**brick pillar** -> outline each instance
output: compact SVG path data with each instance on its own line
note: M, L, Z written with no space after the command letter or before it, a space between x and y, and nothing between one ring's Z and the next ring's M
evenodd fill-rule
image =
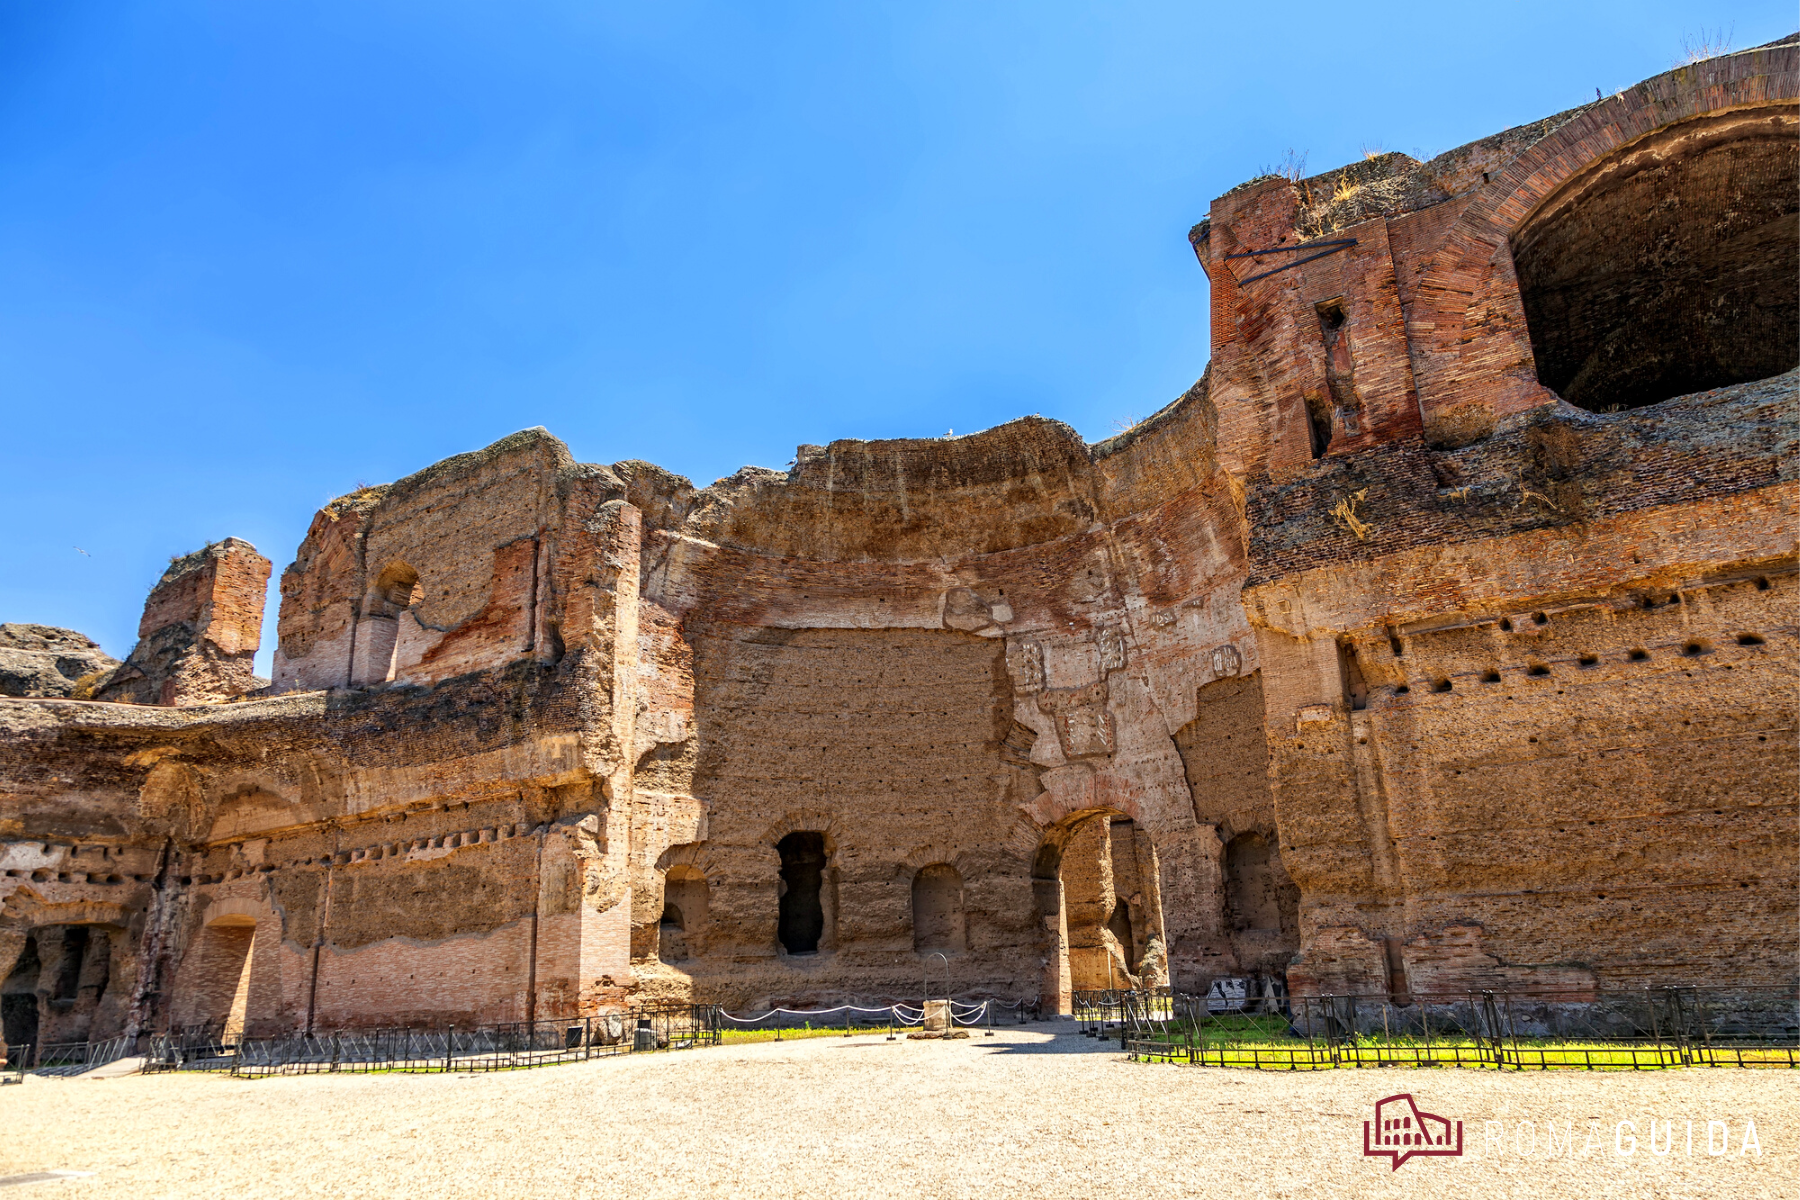
M272 564L250 544L232 537L172 561L145 603L138 642L127 661L94 690L94 700L168 706L205 704L231 700L266 683L254 677L253 661L259 645L265 595Z
M1214 263L1209 273L1211 330L1211 352L1215 355L1235 336L1239 291L1236 278L1228 264L1223 261Z

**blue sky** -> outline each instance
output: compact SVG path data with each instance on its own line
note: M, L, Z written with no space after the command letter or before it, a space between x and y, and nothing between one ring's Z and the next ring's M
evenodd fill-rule
M1690 42L1722 30L1741 49L1793 31L1793 3L1183 4L855 4L262 2L0 0L0 479L0 619L78 627L120 658L131 649L143 597L170 557L229 534L251 539L282 570L322 501L537 424L589 462L644 457L705 483L748 463L783 468L800 442L968 432L1032 412L1063 419L1095 441L1180 394L1207 362L1205 281L1184 239L1214 197L1295 149L1318 172L1377 148L1426 156L1666 71ZM277 598L273 584L260 668L266 674Z

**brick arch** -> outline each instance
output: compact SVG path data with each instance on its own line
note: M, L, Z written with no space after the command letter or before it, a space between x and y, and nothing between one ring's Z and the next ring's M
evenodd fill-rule
M1680 67L1587 107L1505 166L1468 199L1420 283L1406 321L1421 412L1428 440L1463 440L1452 432L1491 428L1495 419L1556 401L1555 394L1538 383L1509 243L1510 236L1562 187L1597 161L1650 134L1692 118L1735 110L1791 104L1800 96L1800 44L1789 42ZM1471 359L1466 343L1472 326L1479 326L1486 349Z
M209 789L211 796L203 805L203 825L196 825L196 832L203 828L205 839L211 841L241 841L265 835L268 830L299 823L312 815L307 809L317 806L304 806L296 802L276 784L259 775L235 777L231 782Z
M925 867L936 864L949 864L966 875L967 871L959 861L959 852L942 843L934 841L914 847L896 860L896 865L909 878Z
M835 813L822 809L800 809L787 812L770 824L758 838L759 843L772 849L783 837L795 832L817 832L824 835L827 853L834 853L837 846L837 817Z
M202 927L255 925L267 912L267 906L259 900L247 897L221 897L211 902L205 910L202 921Z
M710 881L719 880L724 870L715 859L712 850L712 843L704 841L674 845L663 851L656 861L655 870L665 873L674 866L686 866L697 870Z
M1074 835L1077 828L1093 818L1100 816L1125 817L1141 825L1141 821L1132 814L1110 806L1102 805L1072 810L1041 830L1032 862L1032 877L1041 880L1055 880L1058 876L1062 853ZM1156 833L1147 829L1154 841Z
M1106 810L1131 819L1154 837L1161 838L1195 827L1192 799L1184 780L1155 782L1145 785L1115 774L1099 772L1072 786L1059 786L1041 793L1021 808L1040 832L1076 816ZM1170 754L1180 768L1171 739Z

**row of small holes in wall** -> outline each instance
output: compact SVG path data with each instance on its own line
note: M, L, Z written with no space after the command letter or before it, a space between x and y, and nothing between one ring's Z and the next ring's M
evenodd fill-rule
M1647 611L1673 604L1681 604L1685 601L1680 593L1671 593L1660 601L1655 596L1645 595L1639 605ZM1740 645L1764 645L1764 639L1753 633L1738 634L1737 640ZM1389 633L1391 651L1397 659L1404 656L1404 647L1399 635ZM1549 623L1548 613L1540 611L1532 614L1531 622L1540 627ZM1627 657L1632 661L1644 661L1649 657L1646 651L1637 648ZM1755 590L1766 591L1772 586L1766 577L1759 577L1754 582ZM1501 618L1498 623L1500 631L1511 632L1515 629L1511 618ZM1581 666L1592 666L1598 664L1598 657L1584 654L1579 660ZM1691 644L1683 652L1692 655L1704 653L1705 649L1695 650ZM1547 670L1533 671L1534 674L1548 674Z
M344 865L379 861L385 858L398 858L415 851L429 849L455 849L480 844L491 844L531 835L537 828L522 822L419 839L380 844L297 861L284 865L294 867ZM201 875L192 877L192 882L203 884L233 880L250 872L234 869L222 875ZM265 873L277 869L275 864L264 864L254 869Z
M1642 609L1650 610L1671 605L1680 605L1686 601L1680 592L1673 592L1660 599L1653 595L1644 595L1638 604ZM1534 625L1541 626L1549 622L1548 614L1540 611L1533 614L1531 620ZM1765 591L1771 588L1768 578L1756 578L1755 583L1756 590ZM1510 618L1502 618L1499 622L1499 627L1502 631L1511 632L1514 627Z
M1701 639L1685 643L1680 650L1683 657L1696 658L1712 653L1714 648L1710 642ZM1762 635L1746 632L1736 635L1735 641L1738 646L1752 647L1766 645ZM1552 673L1551 664L1536 663L1528 665L1524 672L1527 677L1549 677ZM1625 662L1646 662L1652 655L1645 648L1634 648L1625 655ZM1586 669L1598 666L1602 660L1597 654L1581 654L1576 661L1579 668ZM1454 681L1447 677L1437 679L1432 686L1432 691L1440 693L1454 690ZM1480 681L1484 683L1497 683L1502 681L1501 672L1495 668L1480 673ZM1406 684L1394 689L1395 694L1407 694L1411 689Z
M352 861L375 861L383 857L398 857L412 849L441 848L453 849L482 843L481 834L488 833L490 842L525 836L532 831L530 826L518 824L467 831L404 843L380 845L318 858L299 860L289 866L331 865L335 858L343 860L337 865L344 865ZM114 874L99 875L80 872L52 872L46 869L7 869L5 875L12 878L28 877L35 882L117 884L129 881L140 883L150 882L152 876L140 874L125 876ZM220 874L199 874L180 878L181 885L205 885L234 880L254 872L267 873L277 869L275 864L264 863L251 871L234 868ZM52 848L46 843L45 853Z

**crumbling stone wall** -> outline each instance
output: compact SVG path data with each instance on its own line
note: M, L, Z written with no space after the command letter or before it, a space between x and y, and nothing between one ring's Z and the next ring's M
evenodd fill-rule
M232 541L177 562L150 598L137 651L87 699L0 698L0 979L9 1029L79 1036L217 1022L250 1034L350 1024L476 1023L600 1011L634 998L791 1005L916 996L927 986L1060 1005L1114 971L1191 990L1242 974L1301 990L1400 994L1480 988L1792 983L1798 897L1795 788L1800 372L1722 340L1643 381L1620 368L1649 326L1546 332L1543 298L1568 284L1533 261L1604 250L1563 201L1585 188L1629 214L1611 181L1654 150L1671 185L1763 205L1734 258L1685 225L1669 278L1647 259L1609 278L1708 312L1746 302L1703 292L1719 261L1778 275L1795 239L1788 192L1763 187L1794 109L1800 47L1791 41L1695 65L1420 164L1393 154L1309 180L1258 179L1220 198L1190 239L1213 285L1213 362L1190 391L1123 435L1090 447L1065 425L1032 417L967 437L801 446L789 472L747 468L704 489L648 463L581 464L539 429L327 504L284 574L274 686L250 698L261 558ZM1760 168L1732 173L1733 129L1757 141Z
M91 698L93 687L120 664L89 638L73 630L33 624L0 624L0 695L21 698Z
M265 593L271 566L248 542L230 537L172 561L147 600L139 626L139 640L127 660L87 689L93 699L110 702L172 706L215 703L240 697L267 684L253 675L253 662L260 640Z
M1405 992L1506 984L1581 989L1649 981L1791 983L1795 905L1792 669L1796 408L1793 361L1717 343L1654 378L1602 373L1623 394L1585 399L1571 371L1533 353L1559 336L1598 337L1594 371L1633 336L1646 353L1674 353L1655 312L1590 329L1570 306L1553 328L1523 295L1512 255L1552 244L1563 263L1585 254L1596 272L1636 234L1563 223L1557 205L1661 146L1663 176L1696 183L1695 212L1735 186L1748 211L1792 212L1791 188L1758 192L1763 173L1721 174L1713 140L1792 125L1796 44L1789 41L1676 70L1612 98L1447 155L1439 202L1404 189L1331 225L1344 248L1253 281L1286 259L1224 256L1304 241L1323 181L1262 181L1219 200L1193 242L1215 285L1213 394L1228 468L1244 487L1249 569L1244 605L1258 631L1272 794L1282 863L1300 892L1300 954L1287 973L1297 989ZM1722 260L1697 228L1612 278L1727 313L1737 292L1695 290ZM1309 396L1337 395L1320 318L1341 309L1356 413L1335 414L1324 446L1308 440ZM1791 214L1731 243L1747 264L1777 273L1794 250Z

